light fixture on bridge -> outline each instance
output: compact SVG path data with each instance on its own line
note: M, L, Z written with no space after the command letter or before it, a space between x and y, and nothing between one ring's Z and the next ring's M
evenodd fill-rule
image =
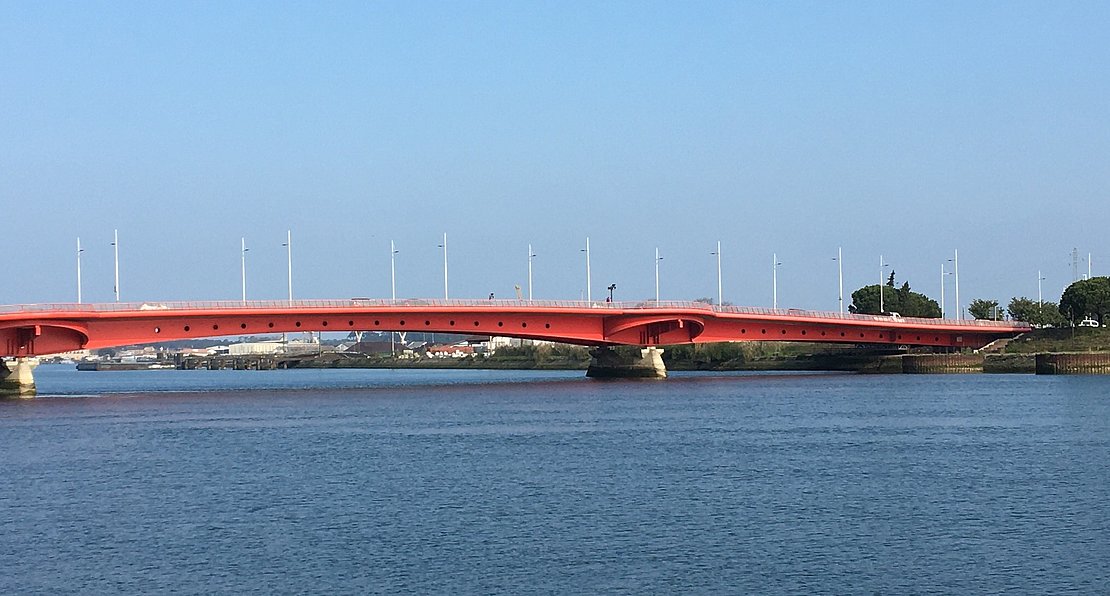
M957 312L957 319L962 320L963 318L963 312L961 306L959 295L959 279L958 256L958 249L954 249L954 254L953 259L949 259L948 261L953 263L953 271L955 283L954 294L955 292L955 300Z
M394 240L390 239L390 252L391 274L391 298L394 302L396 300L395 265L395 255L400 252L395 248Z
M659 253L659 249L657 246L655 249L655 301L658 303L660 299L659 282L659 263L663 258Z
M610 284L607 288L609 292L608 301L608 302L612 303L614 298L613 294L617 286L614 282L613 284Z
M246 294L246 275L245 264L246 254L249 250L245 245L245 237L241 237L241 270L242 302L245 303L247 299Z
M885 269L891 265L885 262L883 255L880 255L880 275L879 294L880 302L878 314L882 315L885 311L884 298L884 292L883 288L886 283Z
M114 248L114 268L115 272L114 287L115 301L120 302L119 271L119 252L118 233L118 229L114 229L114 233L113 235L114 239L111 244Z
M585 252L586 264L586 299L588 302L592 302L592 293L591 288L592 284L591 275L590 252L590 245L589 238L587 235L584 249L580 249L580 252Z
M716 256L717 264L718 299L717 303L720 307L723 302L722 280L721 253L721 243L718 239L716 251L709 253Z
M777 268L783 264L777 260L777 253L773 253L773 309L777 309Z
M448 289L448 256L447 235L445 231L443 235L443 240L439 247L443 248L444 271L444 296L445 300L449 300Z
M287 230L287 242L282 244L282 246L287 247L287 259L288 281L288 299L291 303L293 300L292 265L292 253L291 230Z
M81 246L80 237L77 237L76 262L77 301L78 305L82 303L82 290L81 267L81 253L85 251Z
M533 274L532 259L538 255L533 253L532 245L528 243L528 300L532 302L533 296Z

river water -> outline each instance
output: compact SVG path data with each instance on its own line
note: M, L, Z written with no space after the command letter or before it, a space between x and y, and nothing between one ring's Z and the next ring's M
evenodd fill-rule
M755 593L1106 593L1110 588L1110 378L976 375L677 374L665 381L596 382L573 372L358 370L81 372L46 364L35 371L41 397L0 402L0 594L125 593Z

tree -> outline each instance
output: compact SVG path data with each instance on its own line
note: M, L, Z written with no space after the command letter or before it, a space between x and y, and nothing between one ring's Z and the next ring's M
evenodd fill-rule
M1110 312L1110 277L1095 277L1090 279L1078 281L1070 285L1061 296L1059 311L1073 324L1087 317L1093 317L1101 322Z
M1040 302L1024 297L1014 297L1007 308L1010 315L1013 320L1025 322L1038 327L1044 327L1048 326L1055 327L1064 326L1068 323L1054 302Z
M896 312L904 316L930 318L939 318L941 314L939 304L935 301L920 293L912 292L908 283L904 283L900 288L895 288L893 272L886 284L881 288L882 294L883 312ZM880 288L878 284L861 287L852 293L852 303L849 307L850 312L862 314L880 314Z
M991 319L989 320L1001 319L1005 311L999 307L999 302L995 300L976 299L971 301L968 307L968 312L976 319Z

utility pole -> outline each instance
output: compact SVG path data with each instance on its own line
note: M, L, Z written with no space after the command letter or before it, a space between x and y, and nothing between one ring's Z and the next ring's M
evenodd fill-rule
M838 300L839 304L839 310L840 314L844 314L844 300L843 281L842 258L842 248L838 246L838 256L834 259L838 264L838 276L839 296Z

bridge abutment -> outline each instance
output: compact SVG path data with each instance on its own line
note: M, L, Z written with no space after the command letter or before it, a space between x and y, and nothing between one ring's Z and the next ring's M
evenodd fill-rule
M609 347L599 347L590 351L591 359L586 376L592 378L666 378L667 374L662 357L664 350L654 347L641 348L638 355L624 351L619 351Z
M32 397L37 393L32 371L34 367L38 365L38 360L34 358L17 358L11 361L0 360L0 397L16 396L21 397Z

